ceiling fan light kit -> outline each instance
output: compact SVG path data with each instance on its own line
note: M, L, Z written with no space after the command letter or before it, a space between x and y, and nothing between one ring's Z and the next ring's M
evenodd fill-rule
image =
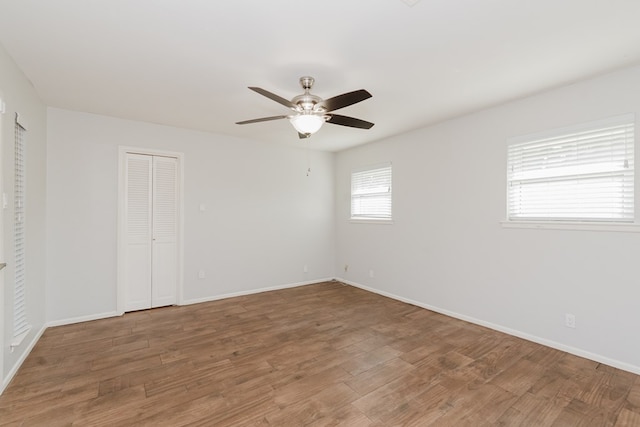
M290 117L290 121L291 123L298 133L309 135L316 133L322 126L325 120L324 116L321 116L313 114L301 114Z
M333 114L331 112L351 105L372 97L370 93L363 89L345 93L325 100L309 92L314 84L314 79L308 76L304 76L299 79L304 93L295 97L290 101L259 87L248 87L252 90L291 109L295 114L266 117L238 122L235 123L241 125L287 118L296 130L300 138L307 138L318 131L325 122L342 126L364 129L370 129L374 123L351 117Z

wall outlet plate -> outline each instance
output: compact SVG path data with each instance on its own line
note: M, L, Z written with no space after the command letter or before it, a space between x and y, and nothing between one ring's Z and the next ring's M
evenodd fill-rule
M567 313L565 315L565 326L569 328L575 328L576 326L576 322L575 315Z

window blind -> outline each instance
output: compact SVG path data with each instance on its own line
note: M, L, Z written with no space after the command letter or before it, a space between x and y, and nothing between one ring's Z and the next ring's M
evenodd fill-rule
M392 218L392 168L390 163L363 170L352 172L351 183L351 219L370 219L383 220Z
M17 337L25 333L31 328L27 321L26 304L25 259L25 247L26 243L25 226L25 192L26 188L25 183L26 175L25 171L26 165L26 129L20 124L18 116L16 114L14 154L15 159L14 166L14 251L15 255L14 278L14 301L13 306L14 310L13 321L13 336Z
M634 222L634 116L630 114L549 134L539 138L531 138L508 145L508 219L513 220L544 220Z

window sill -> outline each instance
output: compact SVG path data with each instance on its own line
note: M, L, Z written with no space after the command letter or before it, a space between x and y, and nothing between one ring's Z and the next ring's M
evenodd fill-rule
M393 224L393 220L389 219L363 219L353 218L348 220L349 223L371 224L387 225L391 225Z
M592 231L619 232L640 232L640 224L632 223L591 222L563 221L509 221L505 220L500 222L501 226L505 228L534 229L569 230Z

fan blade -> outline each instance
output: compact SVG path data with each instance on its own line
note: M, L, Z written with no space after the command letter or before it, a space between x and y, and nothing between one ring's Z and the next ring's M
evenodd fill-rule
M285 115L281 115L279 116L275 116L259 118L255 119L236 122L236 124L241 125L260 122L275 120L288 118L289 117Z
M297 110L297 106L288 100L270 92L261 88L257 87L250 87L248 88L262 95L283 105L293 110Z
M351 127L365 129L369 129L374 126L374 123L351 117L340 115L332 114L328 114L329 118L326 122L338 125Z
M347 93L345 93L325 100L320 104L325 107L328 112L334 111L354 104L363 101L373 96L367 91L362 89Z
M298 133L300 139L305 139L310 137L312 135L308 134L304 134L299 132Z

